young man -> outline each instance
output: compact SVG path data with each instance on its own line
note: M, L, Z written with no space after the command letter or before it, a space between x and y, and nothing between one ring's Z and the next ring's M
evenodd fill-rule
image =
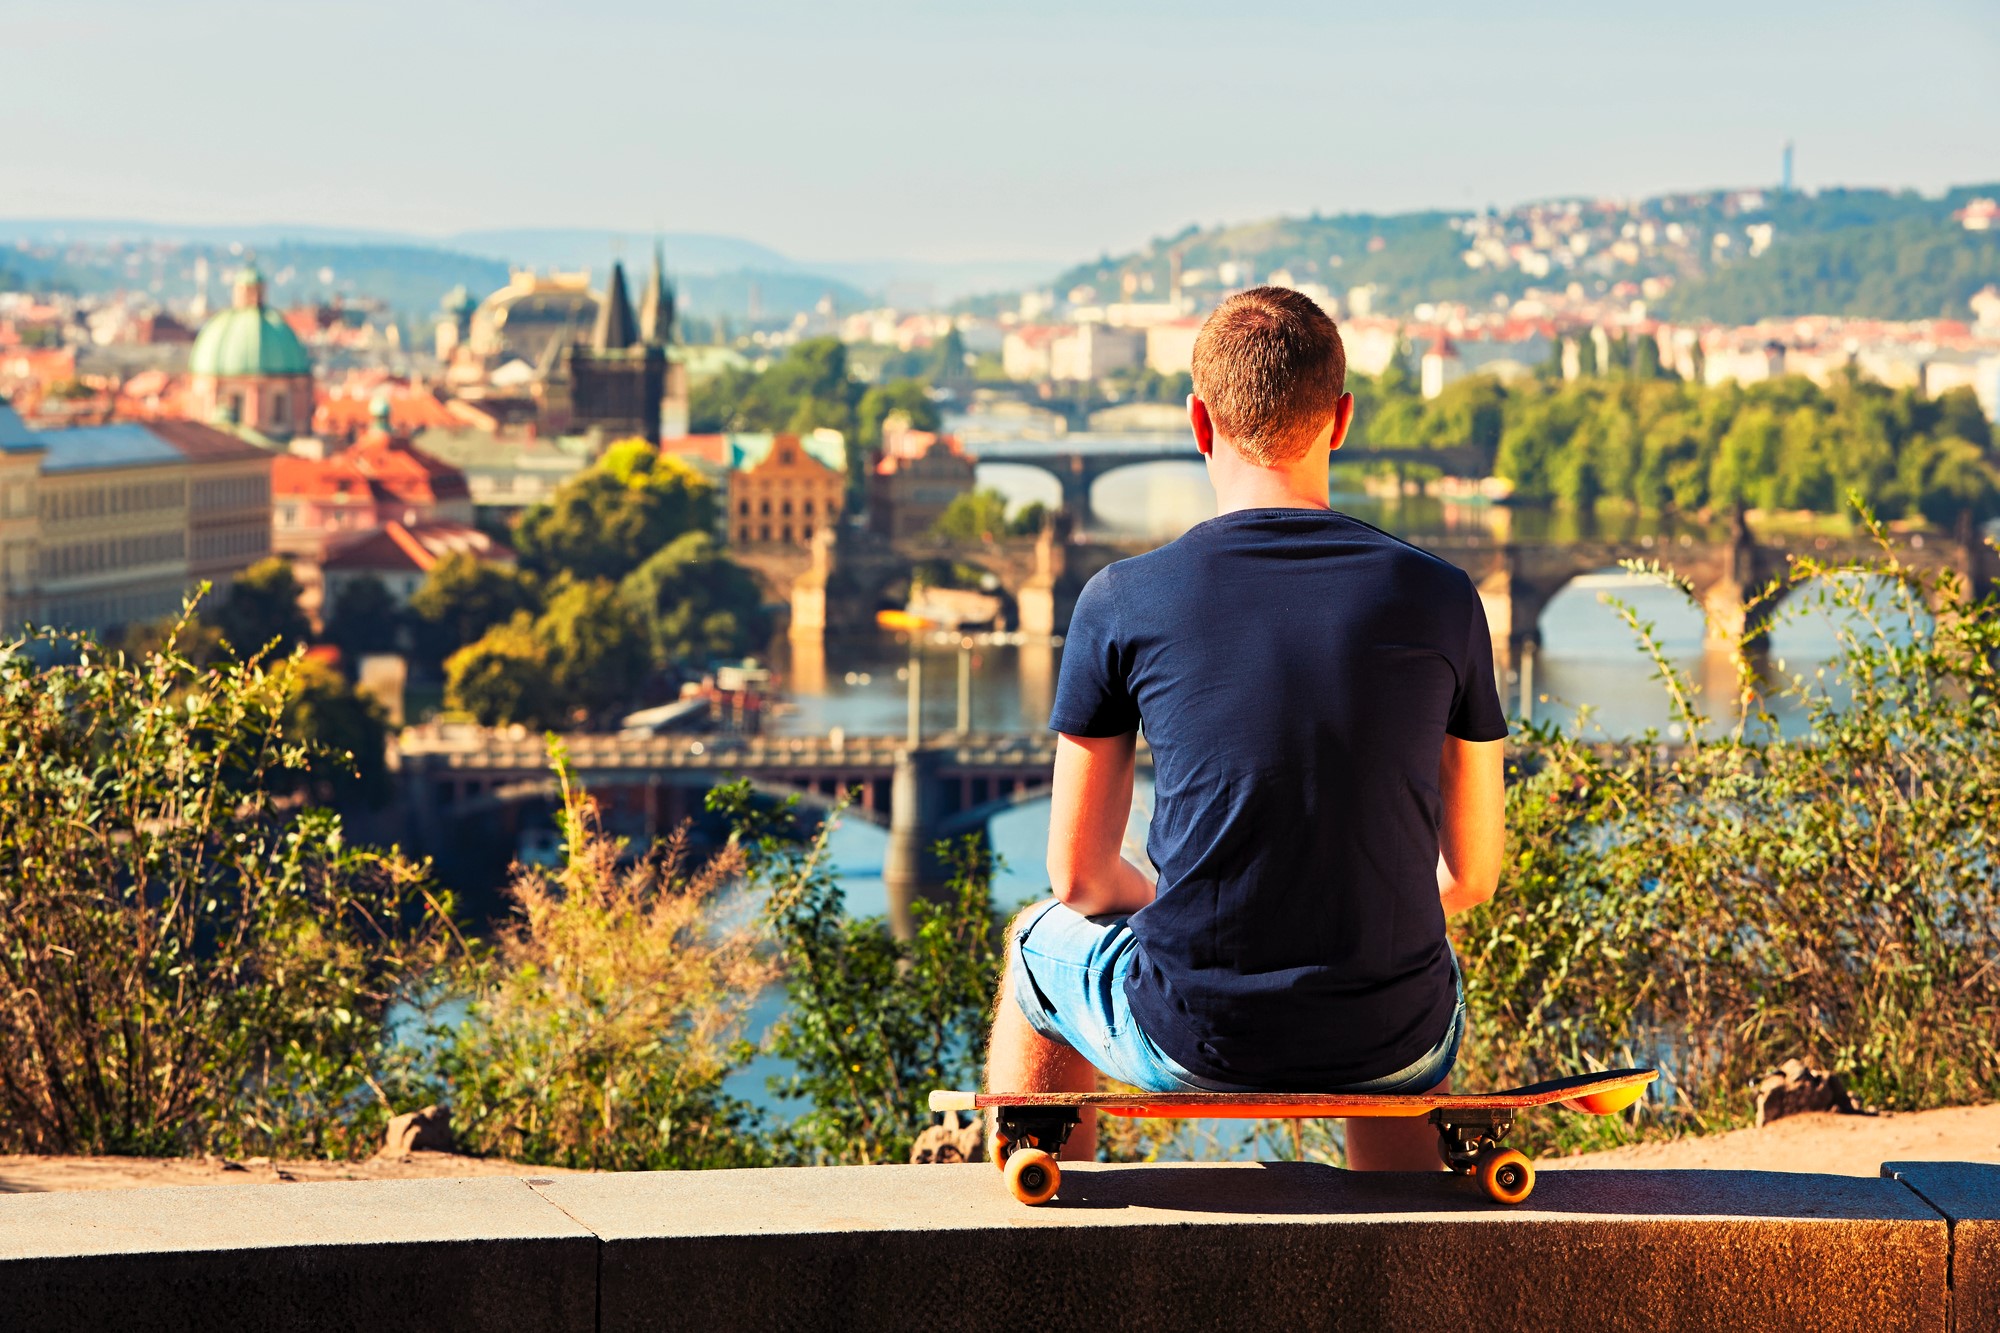
M1055 897L1016 919L991 1042L987 1087L1007 1091L1090 1091L1096 1071L1147 1090L1423 1092L1446 1085L1464 1027L1463 982L1446 936L1445 918L1492 896L1502 858L1502 715L1482 603L1466 575L1451 565L1329 508L1329 453L1341 446L1354 414L1338 330L1308 297L1268 286L1233 295L1206 322L1195 343L1189 420L1218 498L1218 514L1164 547L1103 569L1080 594L1066 641L1051 722L1058 735L1048 867ZM1349 1120L1348 1163L1358 1169L1439 1170L1432 1128L1419 1118ZM1147 849L1158 884L1121 856L1142 724L1154 757L1155 797ZM1095 1126L1087 1116L1064 1155L1092 1157Z

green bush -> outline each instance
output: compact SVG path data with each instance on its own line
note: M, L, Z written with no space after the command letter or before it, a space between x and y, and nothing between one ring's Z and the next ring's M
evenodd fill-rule
M1881 563L1840 569L1798 560L1781 613L1830 611L1842 639L1836 661L1807 677L1760 671L1755 643L1745 644L1730 718L1707 718L1694 687L1665 660L1649 626L1621 607L1669 693L1687 743L1606 743L1544 727L1522 737L1509 769L1509 864L1499 895L1456 931L1473 1014L1459 1082L1480 1089L1610 1066L1659 1065L1662 1083L1628 1118L1538 1117L1522 1127L1536 1147L1593 1147L1647 1133L1709 1131L1746 1123L1752 1113L1751 1081L1792 1055L1840 1071L1864 1101L1905 1110L2000 1098L2000 742L1995 730L2000 614L1991 600L1972 605L1955 576L1905 568L1877 528ZM1802 714L1782 733L1775 712L1782 701Z
M300 796L331 771L333 757L291 737L302 663L256 657L199 668L179 651L187 617L159 650L136 660L100 649L89 637L46 632L0 649L0 1151L166 1154L200 1151L343 1155L373 1148L383 1108L367 1089L391 998L442 956L438 924L449 906L429 894L418 868L396 856L349 844L335 815L306 806Z
M752 807L748 785L737 783L712 793L711 806L731 817L751 874L765 894L765 920L781 963L790 1003L769 1039L771 1052L794 1063L795 1073L774 1083L774 1091L809 1100L811 1106L780 1134L780 1144L792 1159L816 1164L906 1161L914 1138L929 1123L926 1096L935 1087L974 1086L983 1066L988 1017L1002 958L1002 929L989 897L994 863L983 840L968 838L945 849L953 874L942 901L913 903L914 938L897 940L884 917L850 918L827 851L831 819L811 835L802 834L790 808L774 818Z
M406 1096L450 1103L457 1140L469 1151L568 1167L626 1170L754 1165L769 1160L752 1113L720 1092L723 1077L750 1053L740 1034L745 1012L773 974L753 921L729 919L725 896L743 869L743 857L730 849L690 872L678 837L657 853L627 864L622 843L602 833L594 807L572 778L560 747L551 743L562 792L565 861L551 872L518 865L510 888L517 914L489 943L473 946L447 992L469 1004L462 1022L434 1025L412 1059Z

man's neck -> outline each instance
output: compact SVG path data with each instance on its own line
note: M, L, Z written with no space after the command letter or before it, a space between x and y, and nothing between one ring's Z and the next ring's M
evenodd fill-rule
M1330 510L1329 452L1324 445L1317 445L1298 461L1278 467L1261 467L1245 461L1232 446L1219 440L1209 460L1208 473L1217 497L1217 515L1253 509L1286 508Z

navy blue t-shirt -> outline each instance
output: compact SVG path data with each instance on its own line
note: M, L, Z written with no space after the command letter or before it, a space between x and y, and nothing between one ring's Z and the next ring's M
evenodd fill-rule
M1444 1037L1454 1002L1452 969L1436 875L1441 809L1439 766L1445 736L1483 742L1506 737L1483 606L1467 575L1452 565L1340 512L1294 509L1236 511L1199 524L1168 546L1106 567L1080 593L1065 643L1051 729L1098 738L1144 729L1154 761L1155 793L1147 851L1159 873L1158 898L1131 918L1139 958L1126 983L1138 1024L1172 1059L1203 1079L1264 1089L1311 1091L1385 1076L1413 1063Z

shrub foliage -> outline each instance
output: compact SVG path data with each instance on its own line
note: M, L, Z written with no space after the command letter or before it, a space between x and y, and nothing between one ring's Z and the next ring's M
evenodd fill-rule
M137 661L104 652L87 638L47 633L0 647L0 1150L161 1154L204 1150L343 1154L369 1139L382 1109L366 1090L386 1008L403 981L438 958L436 923L445 907L425 891L418 869L396 856L349 844L337 818L296 796L330 759L288 736L287 715L297 696L298 659L226 661L200 669L179 652L180 633Z

